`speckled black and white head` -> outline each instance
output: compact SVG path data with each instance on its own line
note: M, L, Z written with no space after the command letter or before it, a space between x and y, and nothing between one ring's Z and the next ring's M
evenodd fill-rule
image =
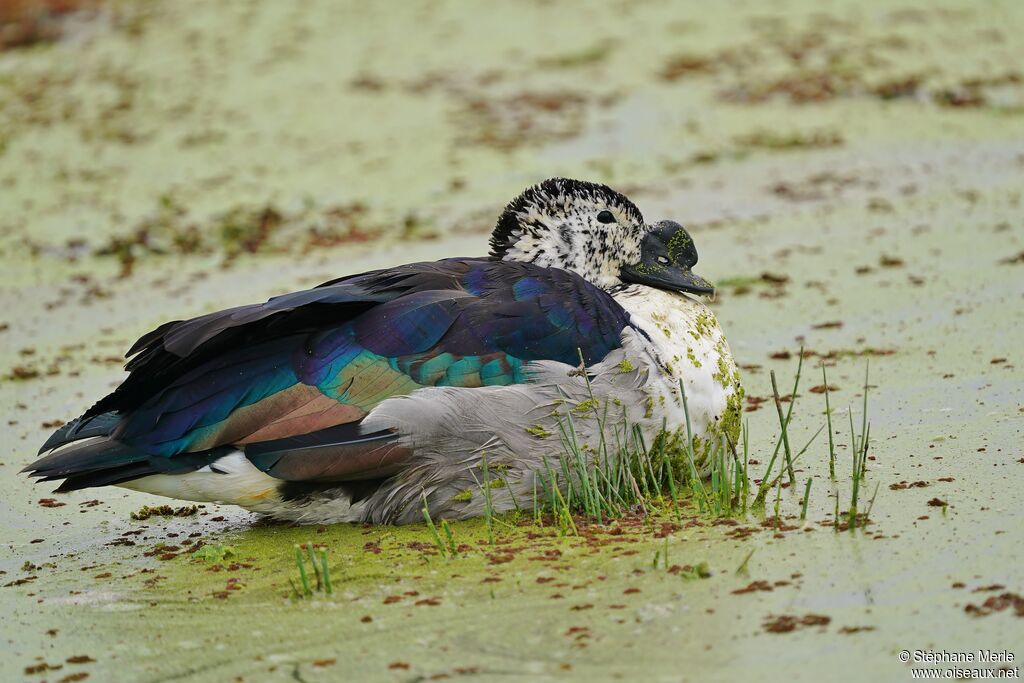
M612 289L626 282L640 284L667 290L704 294L712 292L710 285L689 270L698 258L692 240L681 225L670 220L648 226L637 207L623 195L602 184L563 178L553 178L529 188L509 204L499 219L490 241L491 257L571 270L603 289ZM669 248L686 244L686 249Z
M505 260L526 261L539 265L572 270L597 285L607 289L620 284L619 272L622 266L637 261L640 256L641 241L648 229L638 208L623 195L602 184L563 178L553 178L529 188L509 204L499 219L491 238L491 256Z

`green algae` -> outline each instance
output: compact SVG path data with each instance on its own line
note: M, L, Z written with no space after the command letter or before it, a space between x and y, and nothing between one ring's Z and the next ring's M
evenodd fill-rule
M685 252L692 244L692 239L685 232L679 231L672 235L666 246L669 254L670 262L676 265L687 265L685 261Z
M578 403L572 408L572 412L577 415L582 416L596 411L598 407L597 399L589 398Z
M694 328L696 332L700 337L709 338L713 330L718 330L719 326L713 315L706 311L702 311L696 315L694 323Z
M205 544L193 553L191 556L197 560L201 560L207 563L212 563L221 564L231 557L237 556L237 551L234 547L220 543Z
M544 439L550 437L552 433L539 424L535 424L535 425L525 428L526 432L538 438ZM558 414L557 412L552 414Z
M737 380L735 391L729 395L726 401L726 408L720 420L718 427L720 433L726 436L729 442L734 448L739 442L742 424L743 406L743 401L745 394L745 389Z
M473 498L473 494L472 490L466 489L452 496L451 500L457 502L470 502Z

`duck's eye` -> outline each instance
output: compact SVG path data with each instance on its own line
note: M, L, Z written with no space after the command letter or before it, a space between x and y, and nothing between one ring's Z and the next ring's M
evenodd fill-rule
M615 222L615 217L609 210L603 210L597 214L597 220L601 223L607 224Z
M670 263L670 259L666 256L662 255L657 257L657 262L662 265L667 265Z

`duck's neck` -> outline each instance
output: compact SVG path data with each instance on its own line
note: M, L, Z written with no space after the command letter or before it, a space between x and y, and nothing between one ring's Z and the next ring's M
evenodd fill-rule
M630 240L617 235L616 231L609 229L598 241L591 233L567 230L547 230L522 233L515 242L506 248L500 256L502 260L534 263L539 266L558 268L574 272L591 283L606 290L622 286L619 274L622 262L633 262L639 258L639 246L621 246L613 251L608 244L631 245Z

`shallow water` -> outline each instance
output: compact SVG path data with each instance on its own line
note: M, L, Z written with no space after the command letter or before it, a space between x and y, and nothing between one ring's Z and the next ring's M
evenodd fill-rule
M963 609L1003 590L1024 592L1021 564L1024 386L1019 347L1024 279L1021 189L1024 185L1024 127L1020 83L986 86L984 104L944 107L935 98L975 77L1011 74L1021 61L1019 4L932 3L894 10L885 3L780 3L774 19L740 9L685 17L670 5L523 5L474 16L456 4L424 3L382 10L314 2L302 7L235 2L218 4L158 3L128 27L115 21L87 39L1 54L0 241L6 278L0 290L5 454L0 465L0 528L9 551L0 556L3 643L0 678L56 681L81 670L93 680L409 680L441 674L470 678L706 680L760 676L808 680L909 679L900 649L1012 649L1024 640L1024 623L1009 610L977 618ZM490 549L482 522L453 524L455 538L470 547L453 561L434 556L424 528L292 528L262 525L245 512L208 506L192 517L131 521L129 512L164 501L117 489L76 492L44 508L50 490L16 474L50 431L43 423L74 416L121 379L117 357L139 334L162 322L310 285L347 272L486 250L486 230L503 203L529 182L554 173L605 180L631 194L649 218L671 217L693 227L702 275L723 282L755 281L748 290L724 285L714 305L753 396L770 396L769 369L788 393L799 347L837 357L829 368L839 460L837 483L829 482L824 434L800 461L798 490L784 489L780 502L788 529L776 535L754 516L740 521L750 535L687 514L681 528L624 524L622 536L599 530L583 539L525 538L526 529L499 527L499 546ZM305 252L290 247L309 236L286 221L282 241L221 268L224 253L142 255L123 279L116 259L91 253L154 215L169 194L204 235L216 233L230 207L274 207L324 222L332 207L363 201L374 240ZM818 102L725 103L721 93L819 69L823 42L843 54L864 84ZM838 489L842 511L850 504L848 405L859 428L867 348L888 354L870 356L871 454L862 502L879 486L868 532L835 533L827 525ZM291 601L292 545L309 539L329 546L335 596ZM778 429L774 409L766 402L749 416L755 473L763 471ZM198 531L196 539L233 548L222 569L183 554L162 561L155 544L177 545ZM720 58L673 82L658 77L673 54L717 55L761 50L753 63ZM792 440L802 445L823 422L824 396L800 390ZM913 96L883 101L870 86L925 73ZM830 623L771 634L763 625L778 616L830 616ZM708 562L710 578L688 579L665 568L669 566ZM806 525L796 518L806 477L814 477ZM802 387L820 384L817 355L805 363ZM569 93L580 99L535 102L533 92ZM766 272L791 278L781 287L757 281ZM402 228L409 216L436 240ZM822 132L839 135L839 145L812 142ZM756 580L771 589L733 594ZM24 675L41 662L64 668ZM805 61L780 56L778 42Z

